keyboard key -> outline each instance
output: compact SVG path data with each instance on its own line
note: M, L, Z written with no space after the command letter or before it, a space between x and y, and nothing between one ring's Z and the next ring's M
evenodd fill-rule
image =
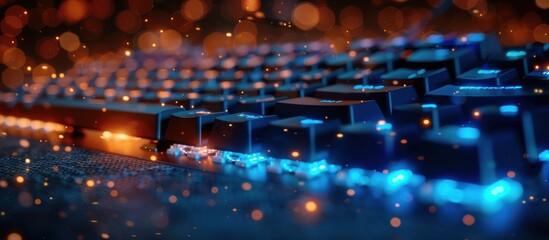
M449 49L421 49L416 51L406 59L406 66L419 69L423 68L436 70L442 68L447 68L451 76L455 77L479 65L480 62L475 52L472 49L465 48L461 49L457 49L453 50Z
M499 54L491 60L491 64L501 69L508 68L513 68L517 70L519 77L523 77L529 72L533 69L531 58L533 53L524 49L516 49L512 50L508 50Z
M327 99L350 100L374 100L379 106L382 111L388 116L392 114L393 107L398 105L417 102L418 98L417 94L412 86L384 86L362 85L358 85L337 84L322 88L316 90L315 97L320 98Z
M169 121L164 137L167 140L186 145L199 147L207 145L210 132L216 117L227 115L229 113L223 112L211 112L205 109L193 109L195 110L190 110L178 112L171 115Z
M267 132L267 138L265 139L264 148L269 156L282 159L286 159L309 162L319 161L328 157L328 150L333 138L334 134L339 127L340 123L338 119L325 120L313 119L302 116L294 117L272 121L269 126Z
M456 79L456 85L479 86L490 86L511 85L515 85L519 84L519 77L517 71L514 69L501 69L479 68L474 68L460 75Z
M486 105L508 105L510 104L526 106L535 105L543 105L549 101L549 96L547 87L515 86L465 86L447 85L445 86L427 93L425 99L424 103L435 103L439 105L450 104L455 104L462 105L465 109L470 110L475 107Z
M282 98L276 98L271 95L265 95L263 96L258 96L244 97L240 98L234 108L234 112L249 112L262 115L270 115L274 114L275 105L279 101L287 99L286 97Z
M393 125L384 121L370 122L347 125L342 126L335 136L334 147L331 149L329 161L335 163L340 164L346 167L362 167L371 170L376 170L381 171L387 168L390 161L394 160L394 154L397 152L403 153L408 151L400 147L405 145L398 143L403 139L402 135L403 131L395 129Z
M526 75L524 82L525 85L542 86L548 86L549 84L549 70L534 70Z
M307 97L313 96L316 89L323 87L324 86L320 83L313 84L303 83L297 82L299 83L291 83L293 84L279 86L275 91L275 97L286 97L291 98L304 97L309 96Z
M385 73L385 69L370 70L372 69L366 69L362 70L354 70L345 72L337 76L336 83L346 84L350 84L357 85L355 84L376 85L381 85L380 76Z
M444 68L436 70L430 70L428 71L424 69L415 69L401 68L381 76L381 80L383 81L383 85L390 86L403 86L412 85L421 96L428 92L443 86L451 83L451 79L448 71Z
M402 60L398 51L390 50L383 50L385 51L380 51L363 57L361 62L363 67L370 69L383 69L388 72L392 71L401 64Z
M438 131L431 131L426 134L421 147L419 160L415 162L417 166L418 171L429 178L448 178L460 181L484 184L491 183L501 178L507 176L508 171L519 172L523 169L523 161L520 150L520 144L517 140L517 136L511 132L506 131L494 133L481 132L479 129L471 127L461 127L449 125L443 127Z
M31 104L24 104L20 102L13 102L7 105L0 104L0 112L6 113L10 115L20 117L64 124L80 128L84 128L121 133L131 136L141 137L151 139L160 139L166 127L167 121L172 113L184 110L178 107L162 107L157 104L128 104L95 100L91 101L65 100L52 99L47 101L39 100ZM13 104L13 108L8 106Z
M373 101L330 100L306 97L279 101L276 105L275 110L276 115L282 118L297 116L299 115L316 119L328 120L333 119L339 119L343 124L371 121L376 121L384 119L383 115L379 109L378 105Z
M471 33L457 37L454 41L444 46L451 48L455 48L462 49L464 48L473 50L482 61L486 61L496 56L501 53L502 49L498 36L494 34L475 33Z
M238 98L233 95L207 95L209 96L204 96L202 97L202 101L200 105L201 107L209 110L210 111L216 112L227 111L232 111L234 106L237 102Z
M265 130L270 122L277 119L276 115L266 116L253 113L242 112L224 116L217 117L214 122L208 142L208 147L214 149L248 154L260 151L261 147L260 143L264 138Z
M411 104L406 104L394 107L393 114L393 124L400 125L412 124L415 126L425 129L438 129L442 126L452 124L460 124L466 121L461 108L457 105L445 105L427 104L413 103Z

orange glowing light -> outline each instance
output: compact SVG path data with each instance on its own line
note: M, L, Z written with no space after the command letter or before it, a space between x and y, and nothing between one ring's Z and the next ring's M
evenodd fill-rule
M470 215L471 214L467 214L463 216L462 220L465 225L470 226L474 225L475 221L475 220L474 216Z
M7 240L21 240L23 239L21 235L17 233L11 233L7 236Z
M90 188L94 187L95 186L95 182L92 180L87 180L86 182L86 186Z
M257 210L253 210L251 214L252 219L256 221L260 221L263 217L263 212L259 210L255 209Z
M305 209L309 212L314 212L316 211L318 207L316 203L313 201L307 201L305 204Z
M390 224L393 228L397 228L400 227L401 223L401 222L400 218L396 217L393 217L392 219L391 217Z
M241 184L241 188L245 191L248 191L252 189L252 184L248 183L249 182L245 182Z
M336 136L338 138L342 138L345 136L341 133L337 133Z
M16 179L15 179L17 183L24 183L25 181L24 177L22 176L16 176Z
M422 124L425 126L429 126L431 123L430 119L426 118L422 120Z
M300 156L300 153L297 151L293 151L291 154L292 157L296 158Z
M249 12L254 12L259 10L261 6L261 1L257 0L241 0L241 5L243 10Z
M157 161L157 156L153 155L151 155L150 158L151 161Z
M475 118L479 118L481 114L480 113L479 111L475 111L474 110L473 115Z
M346 192L347 195L350 196L354 196L356 193L357 192L353 189L348 189Z
M506 177L512 178L516 177L516 173L515 172L511 170L512 171L508 171L506 175L508 176Z
M294 9L292 15L292 21L294 25L303 30L309 30L315 27L319 23L320 17L320 12L316 6L308 2L304 2L297 5Z

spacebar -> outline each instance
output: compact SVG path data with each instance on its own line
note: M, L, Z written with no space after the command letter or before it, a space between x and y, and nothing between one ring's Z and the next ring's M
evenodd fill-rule
M159 105L145 104L140 104L108 103L101 101L73 101L52 100L42 101L38 100L31 105L19 102L9 105L0 104L0 113L7 115L63 124L75 127L92 129L126 134L132 136L158 140L163 134L167 121L172 113L185 109L178 107L163 107Z

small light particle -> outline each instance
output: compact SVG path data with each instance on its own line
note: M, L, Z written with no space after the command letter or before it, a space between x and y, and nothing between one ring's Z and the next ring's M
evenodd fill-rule
M471 214L467 214L463 216L462 220L465 225L470 226L474 225L475 221L475 220L474 216L470 215Z
M300 156L300 153L297 151L293 151L291 154L292 157L296 158Z
M248 183L249 182L245 182L241 184L241 188L245 191L250 191L252 188L252 184Z
M96 186L95 185L95 182L92 180L87 180L86 182L86 186L91 188L92 187Z
M393 228L397 228L400 227L401 223L401 222L400 218L396 217L393 217L392 219L391 217L390 224Z
M256 221L260 221L263 217L263 215L262 211L255 209L257 210L253 210L251 214L252 219Z
M22 176L17 176L16 178L16 182L19 183L24 183L25 181L24 177Z
M317 209L317 204L313 201L307 201L305 205L305 209L309 212L315 212Z
M354 196L356 193L357 192L353 189L348 189L346 192L347 195L350 196Z

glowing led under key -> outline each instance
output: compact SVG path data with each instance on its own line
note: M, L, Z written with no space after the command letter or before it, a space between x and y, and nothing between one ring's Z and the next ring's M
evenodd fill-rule
M549 149L547 149L543 151L538 155L539 160L542 161L549 161Z

